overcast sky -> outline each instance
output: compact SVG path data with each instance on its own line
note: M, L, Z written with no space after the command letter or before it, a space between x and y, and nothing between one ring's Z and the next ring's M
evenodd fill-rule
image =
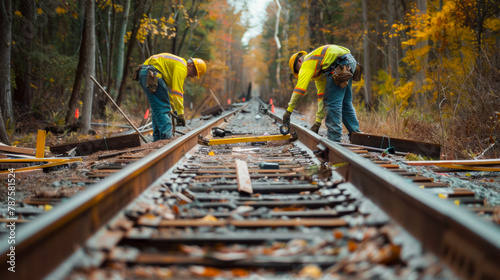
M228 0L228 2L232 4L237 10L243 8L243 4L246 2L248 6L249 10L248 17L250 25L251 23L251 28L245 33L241 41L246 44L252 38L256 36L262 32L263 22L264 24L266 13L266 9L268 5L272 0ZM245 14L242 19L244 20L246 19Z

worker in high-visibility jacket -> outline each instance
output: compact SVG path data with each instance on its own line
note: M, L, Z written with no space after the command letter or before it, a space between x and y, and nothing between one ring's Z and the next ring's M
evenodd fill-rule
M283 116L283 123L289 125L292 112L305 94L308 86L311 80L315 81L318 98L318 110L316 114L316 122L312 125L311 130L317 133L326 114L325 124L327 128L327 138L333 141L340 142L342 134L342 121L349 132L349 138L353 132L360 132L359 127L359 123L352 102L352 78L343 82L342 84L337 85L332 72L340 65L346 65L353 75L356 68L356 61L347 48L336 45L326 45L316 49L308 54L304 51L300 51L292 55L289 61L289 67L298 81L294 89L287 109Z
M177 124L184 127L185 123L183 97L184 93L184 82L186 78L196 76L199 78L206 73L207 69L206 63L202 59L196 58L191 58L187 60L172 54L166 53L161 53L152 56L145 61L142 67L138 68L136 75L149 101L152 111L153 140L155 141L172 137L172 123L169 115L173 105L178 114Z

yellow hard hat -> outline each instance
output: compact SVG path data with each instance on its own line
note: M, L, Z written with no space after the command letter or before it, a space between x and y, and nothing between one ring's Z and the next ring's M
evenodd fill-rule
M295 71L295 66L298 60L299 57L300 59L300 56L308 54L304 51L299 51L291 56L289 61L289 65L290 69L296 78L298 78L298 72Z
M206 62L205 64L204 60L197 58L191 58L191 59L193 62L197 71L198 79L203 75L206 73L207 69Z

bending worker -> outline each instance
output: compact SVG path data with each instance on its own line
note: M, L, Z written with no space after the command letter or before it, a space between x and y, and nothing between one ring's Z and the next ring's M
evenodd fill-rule
M185 125L183 97L184 92L183 88L186 77L193 77L197 76L199 78L206 73L207 67L205 62L201 59L195 58L190 58L186 63L186 60L173 54L165 53L160 53L152 56L144 62L144 64L136 70L136 76L148 98L152 111L153 140L156 141L172 137L172 123L170 118L171 104L177 110L178 116L177 125Z
M316 114L316 121L310 129L317 133L325 114L323 107L325 107L326 114L327 138L333 141L340 142L342 134L342 121L349 132L349 138L353 132L360 132L359 127L359 123L352 102L352 78L356 68L356 61L347 48L335 45L326 45L316 49L308 54L303 50L292 55L289 61L289 66L294 75L298 80L291 97L287 110L283 116L283 123L289 125L292 112L301 99L305 94L310 81L314 79L317 90L318 100L318 110ZM334 71L340 72L345 67L344 71L336 76Z

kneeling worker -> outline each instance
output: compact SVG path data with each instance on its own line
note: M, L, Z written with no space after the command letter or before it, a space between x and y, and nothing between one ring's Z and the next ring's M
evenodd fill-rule
M298 80L297 84L292 94L287 110L283 116L283 123L289 125L291 115L294 109L305 94L310 81L314 79L317 90L318 98L318 110L316 114L316 122L310 129L317 133L325 114L322 107L325 107L326 113L327 138L333 141L340 142L342 133L342 121L349 132L349 136L354 132L360 132L359 127L359 123L352 102L352 78L356 68L356 61L347 48L335 45L326 45L316 49L308 54L303 50L292 55L289 61L289 66L294 75ZM340 75L334 75L335 70L340 69L339 66L346 71ZM344 78L339 80L333 76Z
M144 62L143 66L136 70L136 79L138 79L143 89L146 94L151 107L152 113L153 139L155 141L172 137L172 123L169 114L171 110L171 102L176 111L178 112L178 125L185 125L183 98L184 90L183 91L184 82L187 77L193 77L197 76L199 78L206 73L207 68L206 64L202 59L196 58L190 58L186 63L186 60L173 54L165 53L161 53L152 56Z

